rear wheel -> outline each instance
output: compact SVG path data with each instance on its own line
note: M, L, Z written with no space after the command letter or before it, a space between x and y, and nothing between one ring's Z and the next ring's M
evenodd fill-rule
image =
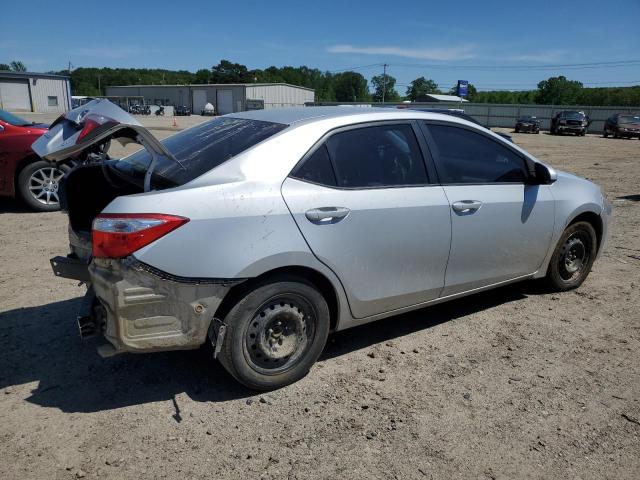
M581 285L589 274L597 252L597 244L596 233L592 225L587 222L578 222L569 226L562 235L551 258L546 277L547 284L554 290L561 291L573 289Z
M326 301L320 292L303 278L287 275L260 282L232 307L224 319L227 329L223 345L218 358L227 371L242 384L255 390L271 390L283 387L304 377L320 355L325 345L329 330L329 309Z
M21 197L28 206L33 209L39 211L54 211L59 210L60 206L59 199L59 184L64 174L70 169L66 166L58 166L46 161L41 160L29 164L20 171L17 181L17 187Z

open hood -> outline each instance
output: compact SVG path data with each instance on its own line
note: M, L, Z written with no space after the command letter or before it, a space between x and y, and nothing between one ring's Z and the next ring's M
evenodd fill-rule
M141 144L152 153L173 159L173 157L157 139L133 117L116 105L105 99L95 99L62 115L50 126L49 130L33 143L32 148L41 158L56 162L75 157L95 146L103 144L113 139L117 140L124 145L132 142Z

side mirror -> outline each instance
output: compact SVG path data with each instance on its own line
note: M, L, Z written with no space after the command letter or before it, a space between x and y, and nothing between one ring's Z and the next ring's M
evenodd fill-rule
M531 183L535 184L544 185L554 183L557 179L557 175L555 171L551 168L544 165L540 163L536 162L534 166L534 177Z

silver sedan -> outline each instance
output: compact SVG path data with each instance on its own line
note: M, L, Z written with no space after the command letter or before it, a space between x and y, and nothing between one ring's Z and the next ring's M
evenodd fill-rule
M33 147L42 157L57 162L113 139L141 143L145 148L123 159L107 159L74 169L63 182L63 203L70 217L71 254L51 259L55 274L84 281L89 288L78 319L82 336L101 335L108 341L99 349L102 354L196 348L210 340L215 355L235 378L250 388L266 390L277 388L303 378L322 352L329 333L518 281L543 277L551 289L561 291L581 286L605 244L611 208L597 185L573 175L557 171L493 132L459 118L419 111L344 107L277 109L230 114L198 125L159 142L131 117L105 100L96 100L60 118Z

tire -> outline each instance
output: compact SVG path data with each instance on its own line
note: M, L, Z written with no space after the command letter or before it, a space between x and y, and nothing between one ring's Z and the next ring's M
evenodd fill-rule
M299 277L287 275L281 275L256 284L225 314L226 333L218 358L226 370L237 380L248 388L265 391L277 389L295 382L304 377L318 358L325 346L330 326L330 315L326 300L314 285Z
M33 210L45 212L52 211L56 211L60 209L58 190L60 180L65 173L69 171L69 167L64 165L58 167L47 161L40 160L26 165L20 172L17 179L17 189L23 201Z
M597 240L596 233L592 225L587 222L578 222L569 226L562 235L551 258L545 279L549 287L555 291L565 291L579 287L587 277L591 269L597 253Z
M608 133L606 129L606 127L603 132L603 138L607 138L608 137Z
M516 127L514 130L515 130L515 133L519 133L520 132L519 128Z

